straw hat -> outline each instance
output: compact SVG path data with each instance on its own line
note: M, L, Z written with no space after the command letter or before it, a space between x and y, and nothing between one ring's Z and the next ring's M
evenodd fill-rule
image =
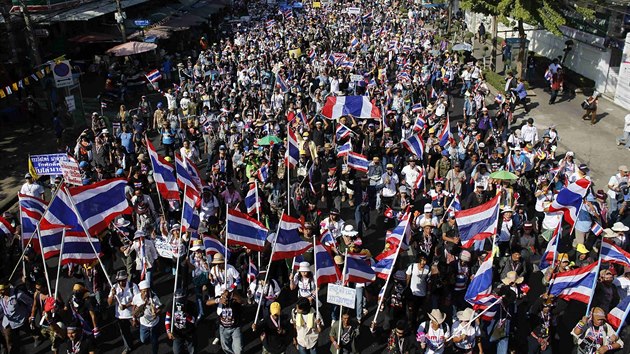
M612 231L617 232L626 232L630 230L630 228L622 223L623 222L615 222L611 228Z
M445 316L439 309L433 309L428 315L431 320L438 323L438 324L442 324L445 320L446 317Z
M457 317L459 321L471 321L474 316L474 310L471 308L466 308L465 310L457 312Z
M128 276L125 270L119 270L116 275L115 279L116 281L120 281L127 280L128 278Z
M506 276L501 280L505 285L509 285L513 283L518 284L522 283L524 279L521 275L521 277L517 277L517 273L515 271L511 271L506 274Z
M613 238L617 237L616 231L615 233L611 228L606 228L602 231L604 231L603 236L605 238Z
M211 264L215 264L213 265L219 264L223 264L225 263L225 259L223 255L220 253L215 253L212 260Z
M130 225L130 221L127 220L121 217L115 220L114 225L119 228L123 227L127 227Z
M342 256L338 255L337 254L334 258L334 260L335 264L340 265L344 264L344 258Z

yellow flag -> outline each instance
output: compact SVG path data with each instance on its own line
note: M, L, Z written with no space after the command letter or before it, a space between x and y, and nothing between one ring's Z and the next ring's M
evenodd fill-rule
M52 71L51 70L49 66L46 66L45 69L45 73L48 74Z
M38 180L39 178L39 177L33 165L32 161L29 155L28 162L28 168L29 172L33 178L33 180Z
M28 77L25 77L24 80L23 79L25 85L29 85L30 83L30 81Z
M316 8L321 8L321 2L317 1L315 1L314 3L313 1L313 6L311 7Z
M0 88L0 98L5 98L6 96L6 95L3 89Z
M18 84L16 83L12 83L12 87L13 91L18 91Z

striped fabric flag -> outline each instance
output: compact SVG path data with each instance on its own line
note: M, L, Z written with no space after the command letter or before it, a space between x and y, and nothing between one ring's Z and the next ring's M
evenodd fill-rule
M337 152L337 157L341 157L349 155L347 154L352 151L352 145L350 140L344 144L338 147Z
M216 253L221 253L224 257L229 259L231 255L229 249L226 252L225 246L218 240L210 236L211 235L204 234L203 239L205 250L206 255L209 259Z
M201 202L201 197L195 190L190 188L186 188L183 200L182 207L182 213L181 220L182 232L185 232L189 230L198 230L200 223L200 219L198 209L198 207Z
M261 223L245 214L233 209L229 209L227 218L226 233L228 237L228 244L239 245L245 246L256 251L262 251L264 248L265 242L267 238L268 229Z
M65 234L63 244L63 248L61 251L61 264L64 265L71 263L76 264L87 264L91 263L103 255L100 242L98 238L84 235L76 235L74 236Z
M417 156L418 158L423 159L425 144L423 138L418 134L414 134L402 142L403 146L413 154Z
M338 268L335 264L332 257L327 249L317 240L314 250L314 255L316 266L316 270L315 277L317 280L317 285L320 286L327 283L334 283L341 279L342 275Z
M127 180L119 178L102 181L84 186L75 187L68 189L69 195L73 200L79 217L84 221L90 235L97 235L108 227L111 222L117 217L123 214L131 214L132 209L126 197L125 188L127 185Z
M249 260L247 278L249 283L251 283L256 280L257 277L259 273L258 268L254 262L252 257L251 256Z
M617 330L617 336L619 333L621 328L626 321L626 319L630 310L630 296L626 296L622 301L620 301L618 305L610 311L607 315L607 321L611 326Z
M157 186L158 191L163 198L169 200L179 200L180 198L177 180L174 174L174 167L161 156L159 156L155 148L148 138L147 141L147 149L153 169L153 176Z
M603 228L598 223L594 221L591 227L591 230L595 236L600 236L603 232Z
M549 294L568 300L576 300L588 304L593 293L593 289L598 279L597 268L597 261L587 266L564 272L557 273L552 283L549 288Z
M161 79L161 77L162 77L160 72L158 69L154 69L147 74L146 77L149 82L154 83Z
M343 124L339 124L336 130L336 138L337 140L341 140L351 135L352 134L352 130Z
M253 215L253 214L261 211L261 200L257 192L257 183L254 179L254 183L251 183L248 191L245 198L245 204L247 211L248 215Z
M560 191L556 196L549 207L549 212L553 212L562 211L564 214L564 220L573 226L577 218L577 214L581 207L583 199L588 191L591 183L588 179L584 178L572 183L568 186Z
M289 91L289 87L286 82L281 76L282 75L278 74L276 76L276 87L277 87L284 93L290 92Z
M368 166L369 164L366 156L357 153L351 152L349 152L347 156L348 167L356 170L359 171L367 173L368 171Z
M345 280L349 282L360 283L364 283L371 282L376 280L376 274L375 272L364 258L358 255L348 255L346 259L346 274L347 278Z
M283 213L274 242L272 260L275 261L295 257L304 253L312 247L312 243L301 239L298 231L301 226L300 220L289 216Z
M600 255L602 261L607 262L615 263L621 265L625 267L630 267L630 254L610 240L606 238L602 240Z
M6 240L12 239L14 232L15 234L15 229L4 217L0 216L0 241L5 242L6 242Z

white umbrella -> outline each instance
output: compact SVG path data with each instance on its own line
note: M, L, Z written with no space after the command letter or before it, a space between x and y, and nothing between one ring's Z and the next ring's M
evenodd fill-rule
M131 41L126 43L121 44L107 50L106 52L115 56L126 56L138 54L150 51L156 49L157 45L153 43L148 43Z
M465 51L472 52L473 48L473 47L471 44L467 43L461 43L454 45L452 48L453 51Z

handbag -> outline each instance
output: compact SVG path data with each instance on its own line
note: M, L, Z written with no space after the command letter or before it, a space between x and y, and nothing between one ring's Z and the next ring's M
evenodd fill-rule
M581 103L581 107L585 110L587 110L591 109L591 101L590 103L588 99L586 99Z

